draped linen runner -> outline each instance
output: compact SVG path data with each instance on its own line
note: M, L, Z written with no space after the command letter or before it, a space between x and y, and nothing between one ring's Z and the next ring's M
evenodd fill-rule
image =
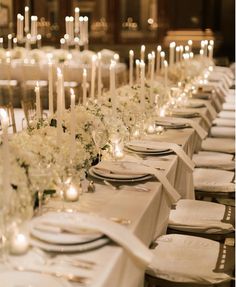
M103 218L93 214L82 213L54 212L49 212L40 217L37 218L41 224L57 227L70 231L74 233L80 233L82 229L86 229L98 231L103 233L115 242L121 246L137 260L141 264L147 265L151 262L153 255L147 247L128 229L123 226L105 218Z
M169 181L163 173L150 166L144 165L142 160L139 160L141 161L135 163L133 162L129 162L129 166L127 170L126 170L124 162L122 162L122 165L115 165L108 161L103 161L99 163L96 167L106 169L111 171L115 173L126 172L128 175L129 171L132 175L136 174L137 175L150 174L154 175L157 179L162 184L168 198L171 204L173 204L177 202L181 197L174 187L171 185Z
M206 138L207 134L207 133L199 124L194 121L190 119L185 118L167 117L159 117L155 119L162 121L165 120L168 122L173 123L178 123L189 124L196 132L202 140Z
M143 147L152 148L150 149L161 148L165 148L173 150L185 164L186 167L191 171L195 170L194 169L194 163L180 146L174 143L164 142L151 141L143 140L135 140L137 141L132 141L127 144L130 146Z

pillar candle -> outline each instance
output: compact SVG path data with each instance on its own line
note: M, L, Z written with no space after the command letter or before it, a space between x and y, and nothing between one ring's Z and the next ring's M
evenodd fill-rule
M116 103L115 86L115 76L116 62L112 60L110 66L110 91L111 97L112 109L114 116L116 113Z
M25 8L25 26L24 30L27 35L29 32L29 8L27 5Z
M91 93L91 99L94 99L95 93L95 86L96 70L96 63L97 59L96 55L93 55L92 58L91 76L91 90L90 95Z
M165 53L163 50L160 54L161 62L161 72L163 72L164 68L165 54Z
M21 14L17 14L17 33L16 38L21 41L23 38L23 24L24 18Z
M3 151L2 156L3 156L2 161L2 184L4 195L5 193L4 200L5 198L8 204L11 194L10 175L10 157L9 148L8 135L8 131L9 121L7 113L4 109L0 109L0 115L2 130L2 147Z
M33 39L36 38L37 34L37 25L38 17L36 16L31 16L31 36Z
M192 40L188 40L189 51L192 52L192 47L193 43Z
M134 54L133 50L130 50L129 53L129 85L132 86L133 84L133 70L134 58Z
M139 69L140 71L140 61L138 59L135 61L136 69L136 83L140 82L139 81L140 73Z
M53 102L53 66L51 60L50 60L48 64L48 83L49 99L49 116L53 116L54 111Z
M160 71L160 55L162 48L159 44L157 47L156 60L156 74L158 75Z
M74 11L75 13L75 33L77 37L79 33L79 23L80 11L79 7L76 7Z
M140 71L141 83L140 98L140 102L142 110L145 111L145 62L141 60L140 65Z
M171 66L173 65L175 61L175 56L174 58L175 54L175 50L176 44L175 42L171 42L169 46L169 65Z
M38 81L35 88L36 100L36 116L37 120L40 120L41 118L41 107L40 92L39 84Z
M146 50L145 45L141 45L140 57L141 61L145 61L145 48Z
M73 160L75 152L76 139L75 126L75 120L76 122L75 115L75 94L73 89L71 87L70 91L71 97L71 106L70 123L71 139L71 143L70 152L71 160Z
M101 67L101 54L100 51L97 55L98 71L98 98L100 98L102 94L102 82Z
M83 105L85 105L87 100L87 70L85 69L83 69L83 82L82 84L83 88L82 86L83 90Z
M63 95L62 91L63 79L61 70L58 67L57 72L57 142L58 146L61 144L61 140L63 132L62 125L62 99Z

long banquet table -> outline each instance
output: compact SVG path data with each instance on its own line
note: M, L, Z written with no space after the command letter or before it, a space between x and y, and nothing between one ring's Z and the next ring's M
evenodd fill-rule
M128 219L131 223L126 226L147 246L157 237L166 232L169 214L171 207L164 190L159 182L154 180L150 180L140 184L148 188L149 191L138 192L128 187L115 190L111 187L98 182L95 184L96 188L94 193L83 193L77 203L64 203L66 208L76 211L87 212L109 219L114 218L121 218ZM95 287L127 287L127 282L130 287L142 286L143 282L145 268L139 263L122 248L112 243L101 248L80 254L81 258L90 259L97 263L93 271L88 271L90 280L87 286ZM163 169L163 173L166 175L170 182L181 193L183 198L194 198L192 175L183 165L175 154L162 157L146 157L143 161L151 161L155 167ZM194 151L199 148L200 139L193 128L188 128L181 130L167 130L161 135L156 135L146 137L160 141L173 142L181 145L187 154L191 157ZM59 200L53 200L48 202L45 208L48 210L57 209L61 203ZM137 160L137 156L128 153L123 160ZM30 252L22 257L22 260L27 260L34 252L33 247ZM203 124L201 116L195 119L199 124ZM202 111L207 115L207 109L202 107ZM1 266L1 270L9 268L5 266ZM74 286L80 286L79 284L73 283Z

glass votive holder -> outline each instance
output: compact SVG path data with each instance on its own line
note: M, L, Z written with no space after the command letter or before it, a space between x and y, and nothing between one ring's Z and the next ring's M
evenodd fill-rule
M163 133L164 131L164 127L162 126L157 126L155 130L158 135L159 133L159 135Z
M10 237L9 248L10 246L10 253L16 255L20 255L24 254L28 251L29 245L29 238L27 233L19 230L16 230Z
M64 198L66 201L75 202L73 201L78 201L80 193L79 187L78 189L75 185L71 184L68 186L69 187L65 189L64 194Z
M123 143L115 143L113 146L113 158L116 160L123 158L124 156Z

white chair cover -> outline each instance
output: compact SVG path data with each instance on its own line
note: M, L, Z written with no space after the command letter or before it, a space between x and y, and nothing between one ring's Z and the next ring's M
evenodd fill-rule
M209 234L220 234L229 233L233 231L234 229L233 225L228 222L226 223L221 221L225 218L226 207L225 205L216 203L197 200L181 199L176 203L176 209L171 210L170 214L168 227L179 230L193 232L203 232ZM230 217L231 213L230 209L230 214L226 216Z
M231 154L215 152L201 151L196 154L193 155L193 160L196 166L196 167L209 168L215 168L227 170L234 170L235 166L235 162L233 159L233 155Z
M194 186L195 190L201 191L218 192L234 192L234 185L233 181L234 177L234 173L235 172L216 169L199 168L195 168L193 175Z
M213 125L219 126L230 127L234 127L235 125L235 120L233 119L227 119L217 118L213 121Z
M234 139L215 138L211 138L209 137L202 141L202 147L201 145L202 150L209 151L213 151L226 153L230 153L234 154L235 152L235 143Z
M235 136L235 128L233 127L215 127L213 126L210 130L210 135L211 137L222 138L234 138Z
M223 111L225 110L221 111L218 115L218 117L228 119L235 119L235 112L233 111Z
M227 102L223 103L223 107L222 105L223 110L228 111L235 111L235 104L234 103L230 103Z
M174 282L188 283L209 284L219 283L230 280L230 277L224 273L217 273L213 271L216 266L219 253L220 243L215 241L199 237L175 234L170 234L168 235L163 235L156 240L157 245L153 252L154 255L152 263L148 267L147 273L153 276Z

